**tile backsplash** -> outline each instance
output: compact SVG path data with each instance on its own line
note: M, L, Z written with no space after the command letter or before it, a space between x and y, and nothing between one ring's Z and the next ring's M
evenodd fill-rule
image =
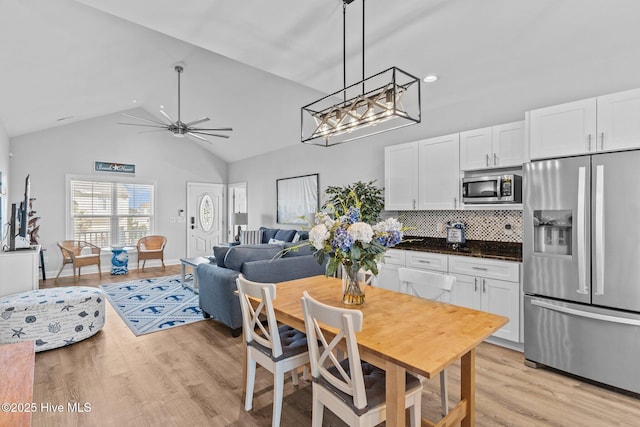
M469 210L465 211L455 210L438 210L436 211L398 211L396 217L409 229L405 234L414 236L442 238L446 238L446 222L457 220L466 224L466 239L471 240L484 240L522 243L522 211L518 210Z

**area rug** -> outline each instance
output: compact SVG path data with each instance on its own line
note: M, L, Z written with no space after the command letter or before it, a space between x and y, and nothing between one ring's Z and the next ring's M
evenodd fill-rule
M204 320L199 304L198 295L189 289L182 286L180 275L145 279L112 284L106 284L98 286L106 293L108 299L112 306L136 336L164 330L194 322Z

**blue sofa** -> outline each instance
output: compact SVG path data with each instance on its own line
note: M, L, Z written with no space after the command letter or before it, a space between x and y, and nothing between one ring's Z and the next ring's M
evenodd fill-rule
M225 247L215 247L214 252L216 264L199 264L196 270L199 289L199 304L205 318L211 317L231 328L233 337L240 336L242 324L241 308L238 297L235 293L236 287L236 279L241 272L247 279L259 282L272 283L325 274L325 266L318 263L314 256L310 245L303 246L296 251L292 250L282 253L283 249L301 244L299 243L285 243L284 247L276 244L240 245L229 248Z

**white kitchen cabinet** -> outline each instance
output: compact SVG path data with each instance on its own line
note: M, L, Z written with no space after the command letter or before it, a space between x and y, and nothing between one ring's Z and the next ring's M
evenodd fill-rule
M525 121L510 123L473 130L460 132L460 170L478 170L507 167L520 166L527 160L525 138Z
M379 264L379 273L374 282L375 286L398 292L400 292L400 284L398 276L398 269L405 266L406 252L405 250L393 249L389 249L384 255L384 263Z
M418 209L423 210L457 209L460 207L460 183L459 160L459 133L418 141L419 162Z
M640 148L640 89L626 91L597 97L597 151L606 151L636 148Z
M509 318L509 323L495 333L494 336L516 342L520 341L520 298L519 263L484 259L469 257L449 256L449 273L456 277L456 282L452 291L452 303L458 305L504 316Z
M596 118L596 98L589 99L548 107L531 111L529 116L530 122L530 155L532 159L564 156L568 155L588 153L595 150Z
M418 142L412 142L391 146L385 147L385 210L413 210L417 209L418 197L419 169Z
M427 270L446 273L448 270L448 255L430 252L410 251L406 251L405 260L406 258L405 266L408 268Z
M559 105L533 110L529 113L530 153L532 159L554 157L635 148L640 148L640 94L640 88Z

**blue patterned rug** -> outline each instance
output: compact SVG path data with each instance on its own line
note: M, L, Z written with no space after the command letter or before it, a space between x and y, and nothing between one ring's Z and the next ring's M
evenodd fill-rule
M153 332L160 331L198 321L204 319L200 309L198 295L181 285L181 276L172 276L137 280L128 282L100 285L99 287L105 292L110 303L136 336Z

